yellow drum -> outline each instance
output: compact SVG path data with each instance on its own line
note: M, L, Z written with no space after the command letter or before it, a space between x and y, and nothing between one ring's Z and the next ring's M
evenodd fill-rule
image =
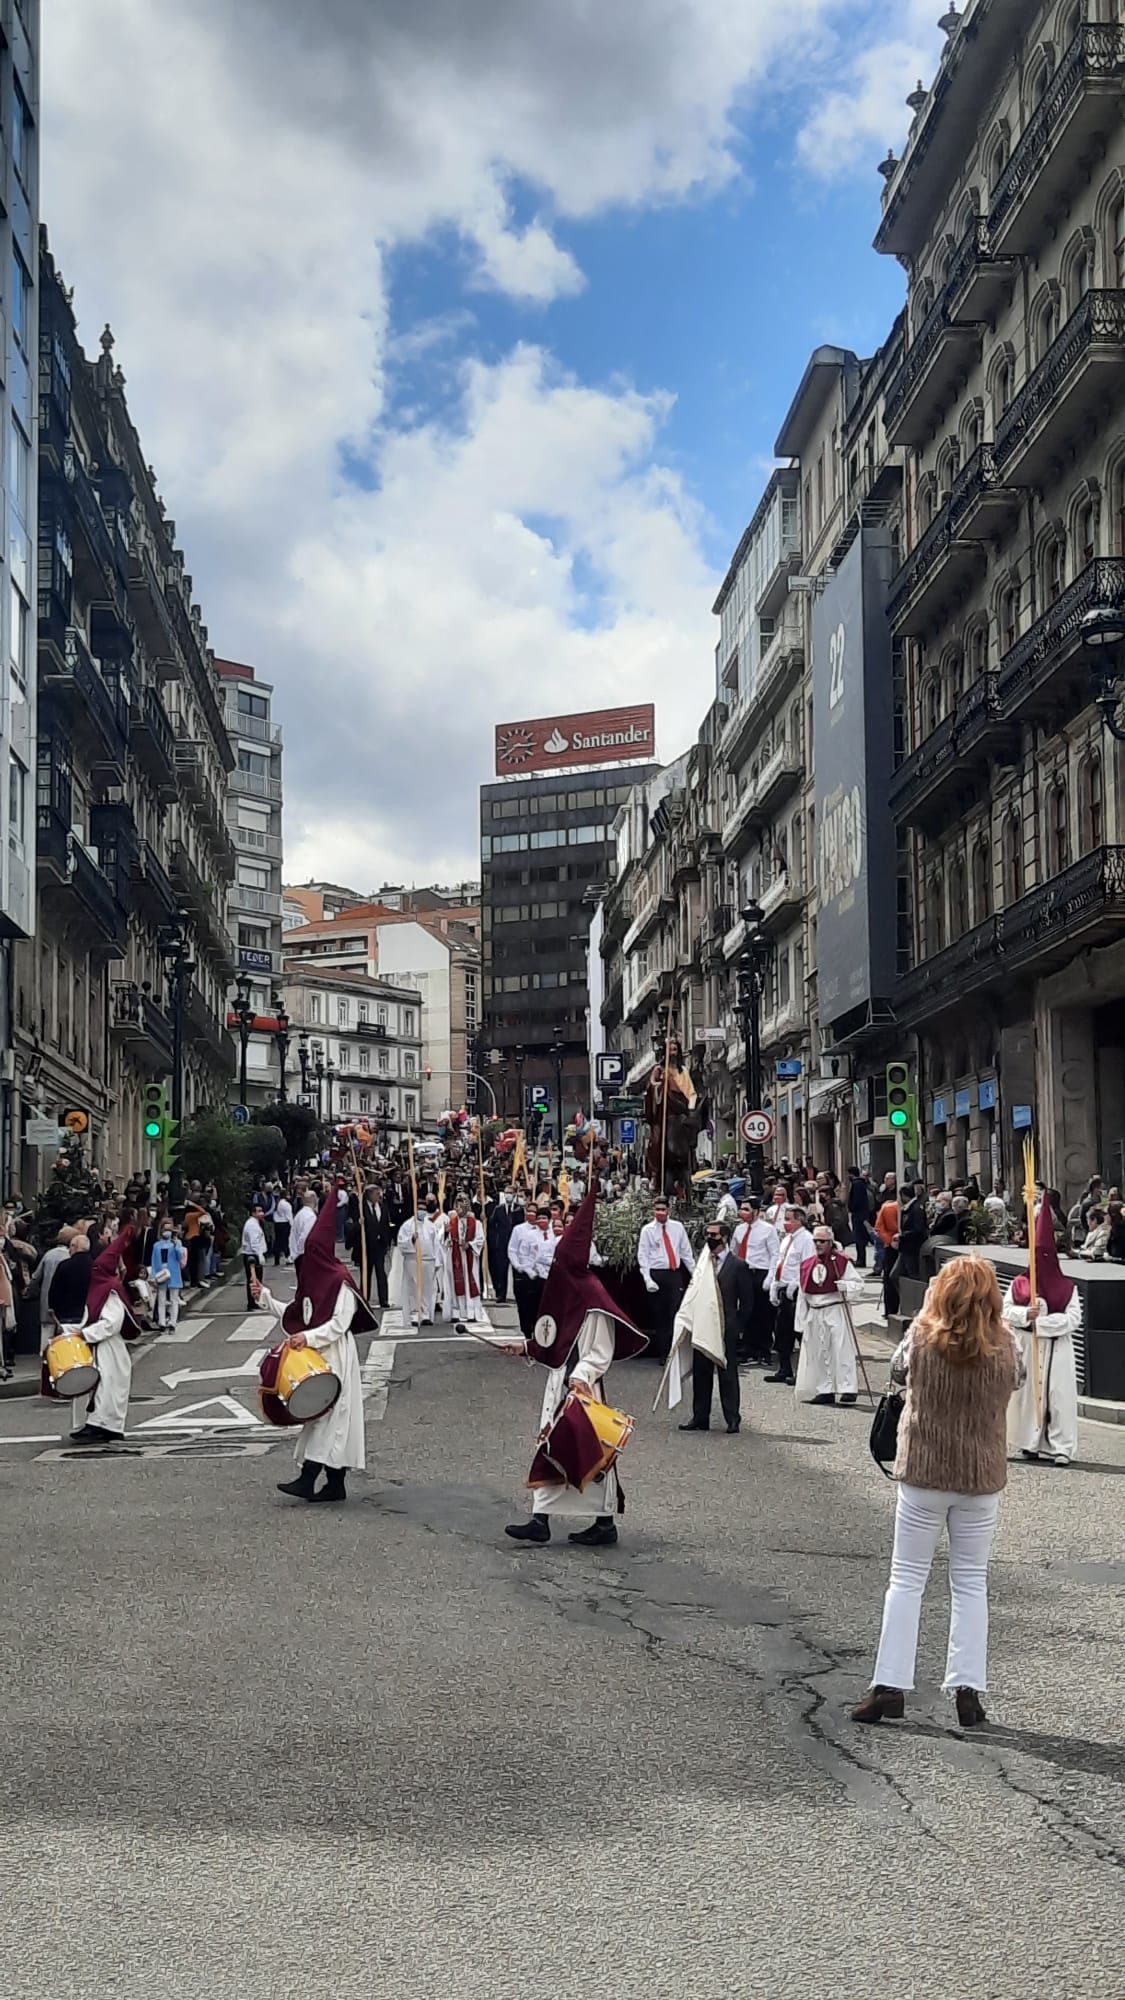
M98 1387L99 1374L90 1345L76 1332L59 1332L47 1346L44 1357L50 1382L56 1394L64 1398L86 1397Z
M290 1418L299 1423L316 1420L330 1410L341 1393L341 1384L317 1350L307 1346L297 1349L287 1346L281 1356L273 1392L283 1404Z

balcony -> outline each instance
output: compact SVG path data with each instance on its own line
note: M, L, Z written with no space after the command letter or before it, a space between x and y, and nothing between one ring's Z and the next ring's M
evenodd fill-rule
M372 1040L383 1042L388 1041L388 1026L383 1022L359 1021L354 1030L343 1030L347 1033L355 1033L362 1040Z
M1125 610L1125 558L1103 558L1094 560L1002 659L998 676L1000 701L1005 717L1019 721L1061 715L1071 719L1091 704L1093 696L1081 636L1082 619L1091 608L1103 605Z
M779 874L762 893L759 904L762 912L761 928L764 933L780 933L803 911L806 898L805 890L790 870Z
M1019 264L1016 258L998 254L993 245L989 223L986 217L975 217L971 223L950 265L944 294L951 317L959 323L981 321L993 318L1018 274Z
M179 914L179 902L170 878L151 843L141 841L133 883L134 898L138 912L155 928L173 921Z
M224 722L228 735L233 738L238 737L280 747L282 742L282 730L267 718L244 714L228 704L224 712Z
M942 290L910 345L887 397L885 413L886 436L891 445L919 446L925 441L945 406L953 399L958 385L980 357L983 340L983 326L958 320L951 314L947 291Z
M762 1020L760 1038L763 1051L770 1051L802 1034L807 1028L807 1023L796 1000L787 999Z
M803 781L804 771L802 756L787 741L783 741L760 771L755 789L755 795L761 812L769 813Z
M181 840L173 846L171 861L171 879L174 890L187 907L202 946L224 961L230 960L231 950L230 941L225 929L223 893L217 885L204 880Z
M990 443L981 443L955 477L950 495L949 512L951 533L957 541L988 541L1003 531L1019 507L1021 496L1016 489L1002 484L997 473L994 448Z
M52 805L39 805L37 817L37 871L40 894L61 904L65 908L67 929L80 931L92 940L98 955L105 958L122 957L127 947L128 917L101 867L72 830L61 813Z
M723 957L723 940L735 921L735 914L732 906L724 904L710 908L703 914L700 931L701 955L705 963L714 963Z
M201 1053L226 1076L233 1076L238 1065L233 1038L209 1005L198 985L193 981L189 985L185 999L184 1018L185 1040L190 1047Z
M1079 952L1120 937L1125 929L1125 847L1100 847L957 940L954 944L915 968L899 983L894 1006L901 1027L914 1026L963 1001L972 994L1003 985L1008 990L1020 972L1037 979L1069 961Z
M755 606L759 617L775 616L782 611L788 600L788 583L791 576L799 574L802 556L801 539L791 537L780 543L777 560L765 578Z
M282 800L282 784L281 779L236 768L229 773L228 787L231 793L240 793L280 804Z
M165 591L148 548L135 542L129 553L128 593L130 606L140 635L153 661L158 678L162 681L180 678L180 667L176 637L166 599Z
M228 889L228 908L233 911L240 911L279 918L281 914L281 893L248 886L236 882Z
M1094 416L1109 390L1118 391L1125 382L1125 291L1088 291L1024 386L1001 417L996 429L995 455L998 472L1009 483L1023 487L1041 485L1052 464L1067 457L1084 422Z
M216 876L221 882L229 884L234 881L237 868L237 857L234 843L227 825L218 794L209 785L204 802L202 813L203 836L213 863Z
M761 655L754 684L754 693L760 717L764 720L799 680L804 667L804 641L800 611L791 603L786 607L771 641Z
M747 786L734 810L724 822L721 836L724 853L731 859L740 859L748 850L756 834L760 832L765 822L765 817L758 800L756 786Z
M889 791L891 809L899 824L934 830L948 817L953 800L973 792L988 778L992 761L1005 761L1016 749L1016 731L1002 716L996 673L985 673L960 698L953 714L945 717L893 774Z
M173 1036L169 1016L148 992L133 982L114 982L111 991L110 1031L112 1039L128 1049L138 1066L157 1076L170 1071L173 1063Z
M228 830L236 849L267 859L281 860L283 852L281 836L241 826L228 820Z
M75 577L81 588L84 599L121 601L121 580L118 572L115 543L90 477L77 451L69 444L65 450L63 470L69 498L72 523L77 531L73 538Z
M55 641L42 649L39 664L39 689L58 698L69 732L81 747L95 772L103 772L115 782L125 782L128 748L127 725L128 706L118 677L104 679L94 662L83 632L69 624L63 633L61 653Z
M90 819L91 843L97 850L101 867L112 888L118 905L125 911L130 911L133 897L133 885L139 857L139 840L132 808L123 800L97 804L91 808Z
M1103 157L1106 142L1120 119L1122 84L1125 79L1125 29L1118 26L1087 24L1080 27L1013 151L994 194L989 220L993 250L1008 254L1030 254L1040 247L1075 181L1085 177L1094 161Z
M633 921L623 940L623 950L627 955L646 937L656 924L661 913L661 897L659 891L653 889L641 900L635 901Z
M162 804L169 804L177 797L175 740L171 724L157 687L149 685L135 695L130 707L130 743L137 761L155 787Z
M197 805L202 803L207 785L207 779L202 744L197 741L181 739L174 742L174 753L176 773L181 796Z
M620 1024L622 1017L623 983L621 977L617 976L609 983L600 1008L600 1016L603 1026L608 1029L615 1028Z
M888 617L899 636L919 636L934 622L940 611L958 595L985 567L986 551L980 544L970 540L960 541L954 531L950 501L943 507L907 556L892 582L888 597Z

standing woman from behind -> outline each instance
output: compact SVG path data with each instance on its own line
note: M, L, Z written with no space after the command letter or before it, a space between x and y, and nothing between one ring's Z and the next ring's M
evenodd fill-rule
M872 1687L852 1718L865 1724L903 1717L905 1692L913 1689L922 1598L942 1529L948 1529L951 1614L944 1690L955 1694L958 1719L963 1727L979 1726L986 1719L980 1696L986 1691L988 1625L987 1572L1001 1494L1007 1479L1007 1417L1009 1400L1022 1379L1023 1366L1013 1334L1002 1317L1000 1292L991 1262L967 1255L948 1262L930 1284L922 1308L891 1361L891 1380L906 1390L893 1475L899 1482L891 1572Z

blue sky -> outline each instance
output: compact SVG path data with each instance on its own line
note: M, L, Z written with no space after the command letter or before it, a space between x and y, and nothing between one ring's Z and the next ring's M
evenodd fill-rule
M497 721L653 698L661 755L675 757L694 736L713 685L713 594L768 474L773 442L812 347L826 340L872 352L899 309L903 274L871 251L882 185L875 166L907 133L906 94L938 59L937 0L446 0L319 0L196 0L190 9L154 8L149 0L55 0L44 16L43 211L89 349L110 320L133 414L177 529L216 651L252 663L273 683L286 741L286 872L355 883L453 879L477 867L478 799Z

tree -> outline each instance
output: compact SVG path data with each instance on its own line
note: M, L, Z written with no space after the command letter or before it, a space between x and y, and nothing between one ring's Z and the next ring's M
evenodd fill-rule
M292 1166L303 1166L312 1153L318 1150L316 1142L318 1123L315 1113L310 1107L287 1101L272 1104L254 1114L250 1130L260 1127L276 1128L282 1136L285 1157Z
M34 1227L37 1239L49 1247L62 1226L94 1217L100 1207L102 1195L79 1141L70 1140L59 1151L49 1184L36 1198Z

